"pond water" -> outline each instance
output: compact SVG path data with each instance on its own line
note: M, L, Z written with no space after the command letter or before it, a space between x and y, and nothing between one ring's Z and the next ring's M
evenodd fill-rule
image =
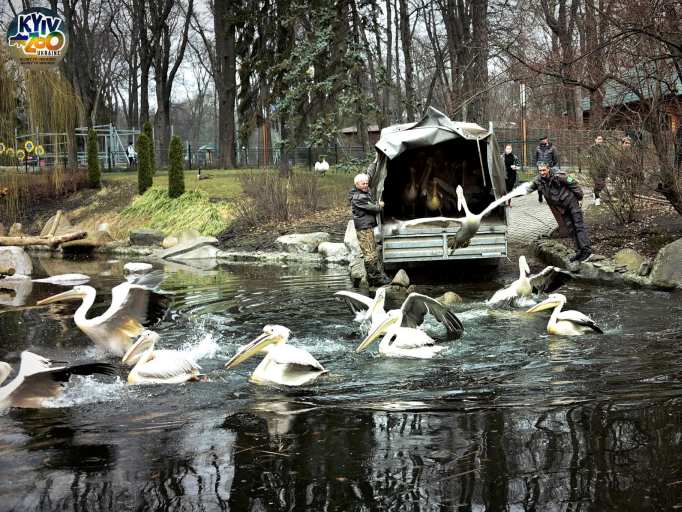
M682 301L680 295L661 292L569 285L563 289L571 307L592 316L606 333L572 338L549 337L544 329L549 315L488 311L482 302L515 275L471 266L455 274L446 266L433 273L439 280L446 274L450 283L422 286L419 291L435 296L451 288L465 299L456 309L466 333L436 359L429 361L378 358L377 345L359 355L354 351L363 335L344 304L334 299L333 291L352 288L345 267L314 269L291 266L226 265L211 271L190 271L167 268L163 289L173 294L173 313L158 327L163 347L192 351L210 381L182 385L128 386L123 366L117 378L73 378L62 397L40 410L11 409L0 417L0 510L233 510L238 511L321 510L669 510L682 507ZM25 294L25 306L0 306L0 359L9 352L31 350L59 361L103 357L71 321L76 303L31 308L35 301L64 289L36 282ZM239 346L254 338L266 323L280 323L292 329L291 343L308 349L330 372L308 387L292 390L252 385L247 378L258 363L257 357L230 371L222 367ZM61 262L60 272L84 272L96 276L92 283L98 290L97 315L109 305L109 289L121 281L121 263Z

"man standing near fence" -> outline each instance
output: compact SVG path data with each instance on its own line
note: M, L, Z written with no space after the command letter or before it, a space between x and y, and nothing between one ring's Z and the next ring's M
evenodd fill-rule
M380 213L384 205L383 201L375 201L369 189L369 178L367 174L362 173L355 176L353 189L349 192L348 196L352 211L353 220L360 248L363 255L368 284L372 286L382 286L390 283L391 279L384 273L381 267L373 228L377 226L376 215Z
M605 187L608 176L608 171L613 157L605 143L602 135L597 135L595 142L588 151L588 155L590 164L590 172L593 182L593 188L595 199L594 206L600 206L600 195Z

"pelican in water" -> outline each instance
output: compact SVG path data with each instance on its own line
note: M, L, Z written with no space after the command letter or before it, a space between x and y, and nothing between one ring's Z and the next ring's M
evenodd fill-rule
M422 294L410 293L401 306L402 316L401 325L405 327L416 328L423 324L426 314L429 313L446 328L448 339L454 339L459 338L463 331L463 326L457 317L447 306L432 298ZM385 311L386 289L382 287L377 289L374 300L358 293L347 291L339 291L334 294L344 299L356 315L355 320L362 323L368 320L370 321L369 333L375 330L388 318L389 312Z
M90 286L83 285L39 301L38 306L66 300L81 299L82 303L75 312L74 321L81 330L99 346L118 356L123 356L132 343L132 339L140 335L144 329L143 324L155 323L163 318L168 308L168 298L152 291L163 279L163 272L153 272L140 277L133 282L123 282L112 289L112 301L110 307L101 315L90 319L85 316L94 303L96 296L96 290Z
M56 397L61 393L63 384L68 381L71 375L87 375L98 374L113 375L115 371L114 367L108 363L92 362L62 366L53 366L50 360L31 352L25 351L21 353L21 363L16 377L0 388L0 410L10 407L35 408L41 407L43 400ZM0 385L6 380L11 371L11 366L5 362L0 362Z
M379 353L387 357L427 359L432 358L446 347L437 345L429 335L417 327L422 324L426 314L430 313L447 328L448 337L460 337L463 331L463 327L457 316L445 306L436 300L421 294L411 293L403 303L400 309L395 309L388 312L384 320L374 328L357 348L355 352L361 352L371 345L373 341L384 335L379 345Z
M122 358L122 363L133 367L128 376L128 384L156 384L165 383L172 384L202 380L204 376L200 373L201 369L189 355L180 351L172 350L155 350L155 344L160 338L159 334L150 330L145 330Z
M308 384L327 371L312 355L305 350L287 344L290 333L289 329L280 325L265 325L262 334L249 343L241 347L238 351L224 366L230 370L261 351L267 353L251 375L250 382L261 385L274 385L299 386Z
M572 278L570 274L558 267L548 266L540 272L530 276L530 269L527 263L525 256L519 256L519 278L505 288L496 291L490 299L485 303L489 307L500 307L517 305L520 299L525 298L530 298L533 293L548 293L557 289L561 286L568 280Z
M552 308L554 308L547 325L547 333L554 335L561 335L570 336L581 335L590 332L595 332L603 334L603 332L590 317L580 312L573 310L561 311L567 300L563 294L552 294L540 303L527 310L528 314Z
M459 184L456 189L457 201L457 207L459 211L464 211L465 216L460 218L440 217L430 217L410 220L401 222L401 227L408 227L423 224L439 224L447 226L451 223L456 223L460 224L460 228L456 232L454 239L450 239L448 244L453 250L462 247L466 247L479 229L482 219L501 205L505 204L509 199L527 194L527 187L521 186L517 187L509 193L490 203L483 211L478 214L473 214L468 208L462 187Z

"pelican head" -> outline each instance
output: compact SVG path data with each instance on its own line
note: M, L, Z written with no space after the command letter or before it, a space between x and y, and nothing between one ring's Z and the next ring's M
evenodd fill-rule
M520 272L524 273L523 275L525 276L530 274L530 269L527 262L526 258L523 255L519 257L519 268Z
M122 359L122 363L133 367L140 359L145 352L153 350L157 341L160 339L160 335L154 331L148 330L144 330L140 335L136 342L128 349Z
M528 313L532 313L545 310L554 308L560 305L564 305L567 301L566 297L562 294L550 294L545 300L539 303L527 310Z
M266 350L269 345L273 344L283 344L287 342L291 332L288 328L280 325L266 325L263 329L263 333L253 340L239 349L237 353L225 364L225 368L229 369L235 367L261 351Z
M372 342L379 338L382 334L386 333L389 329L397 324L399 326L402 322L402 312L399 310L390 310L388 314L387 318L372 331L367 336L356 349L357 354L371 345Z
M37 302L37 305L42 305L49 304L62 301L71 300L84 299L90 292L95 290L92 287L88 286L79 285L74 287L70 290L52 296L41 300Z

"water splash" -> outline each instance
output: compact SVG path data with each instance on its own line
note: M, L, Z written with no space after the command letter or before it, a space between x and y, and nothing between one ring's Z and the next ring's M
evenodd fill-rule
M211 332L206 332L201 329L196 337L182 345L181 350L186 353L195 361L208 358L213 359L222 350L219 344L217 343L215 335Z
M69 383L65 385L64 392L58 397L53 399L49 399L43 402L43 407L50 408L58 408L71 407L88 403L106 402L120 400L126 391L126 383L118 376L114 382L102 382L91 376L74 376Z

